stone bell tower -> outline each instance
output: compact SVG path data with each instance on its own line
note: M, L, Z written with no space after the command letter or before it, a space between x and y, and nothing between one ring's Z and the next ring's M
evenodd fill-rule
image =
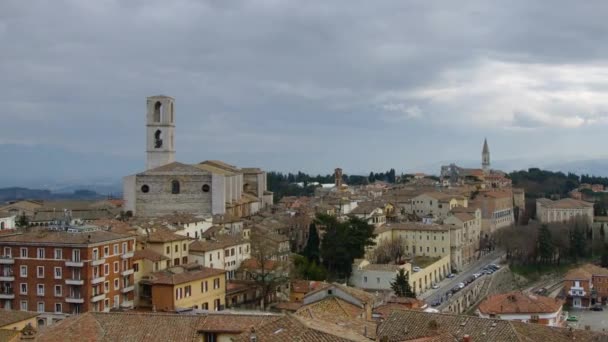
M174 98L167 96L160 95L147 98L147 113L146 117L147 125L147 162L146 169L148 170L171 163L175 161L174 132L175 127L174 114Z
M482 151L482 168L485 175L489 174L490 170L490 153L489 148L487 143L487 139L484 139L484 143Z

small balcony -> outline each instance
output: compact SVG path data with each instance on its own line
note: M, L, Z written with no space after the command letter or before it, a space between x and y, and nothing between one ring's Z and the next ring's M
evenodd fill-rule
M83 304L84 302L84 298L83 298L79 295L71 295L67 297L66 296L65 300L67 303L78 304Z
M128 269L130 270L126 270L121 273L121 275L125 277L128 276L132 275L134 272L134 270L132 269Z
M106 262L105 258L99 258L101 259L93 260L91 261L91 265L93 266L97 266L102 265Z
M572 288L568 291L568 295L570 296L583 297L587 295L583 288Z
M0 265L10 265L14 264L15 260L11 257L13 256L0 256Z
M67 268L68 267L82 267L84 266L84 262L79 260L66 260L65 264Z
M133 308L134 304L133 301L123 301L120 305L121 308Z
M0 274L0 282L13 282L15 279L14 275L10 274L12 275L4 274Z
M103 276L97 276L99 277L95 277L91 280L91 284L93 285L105 282L106 278Z
M106 296L105 294L100 294L92 296L91 301L92 302L98 302L103 300L107 297Z
M84 285L84 280L82 279L66 279L65 281L67 285Z
M134 252L130 251L132 252L127 252L121 255L122 260L123 259L127 259L135 257L134 256Z
M0 293L0 299L13 299L16 297L12 288L9 289L1 290Z
M122 293L126 293L134 291L134 285L130 285L130 286L123 287L121 290Z

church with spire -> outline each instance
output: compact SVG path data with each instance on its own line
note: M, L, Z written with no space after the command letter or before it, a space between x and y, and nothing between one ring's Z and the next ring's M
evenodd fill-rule
M505 173L501 171L491 169L490 156L490 151L487 139L485 137L484 139L481 156L481 168L463 168L453 163L448 165L444 165L441 167L440 178L443 186L457 186L467 184L474 185L479 189L504 188L511 187L511 180L507 178Z

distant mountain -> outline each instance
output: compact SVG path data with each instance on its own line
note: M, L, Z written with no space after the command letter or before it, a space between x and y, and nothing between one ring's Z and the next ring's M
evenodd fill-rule
M11 201L27 199L38 200L54 200L65 199L81 200L102 199L107 197L105 196L93 191L80 189L81 190L76 190L70 193L60 193L52 192L49 190L35 189L31 189L19 187L11 187L9 188L4 188L0 189L0 203L3 203Z
M565 173L570 172L575 173L579 175L583 174L587 174L597 176L608 177L608 159L589 159L591 160L568 161L558 162L547 164L544 168L554 171L561 171Z

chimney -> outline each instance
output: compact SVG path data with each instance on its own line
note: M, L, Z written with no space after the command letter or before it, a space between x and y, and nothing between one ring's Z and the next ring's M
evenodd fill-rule
M470 335L466 334L463 337L463 342L472 342L472 339Z
M250 330L249 341L252 342L257 342L257 337L255 332L255 328L252 326Z

